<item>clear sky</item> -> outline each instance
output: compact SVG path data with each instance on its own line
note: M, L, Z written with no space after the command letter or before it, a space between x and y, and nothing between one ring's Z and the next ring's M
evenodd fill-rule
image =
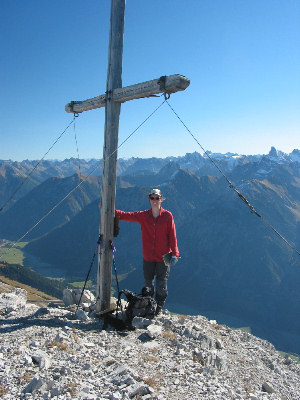
M187 90L172 95L169 101L205 149L215 152L234 152L242 154L266 154L272 146L289 153L300 146L300 0L126 0L123 63L123 86L129 85L177 73L187 76L192 82ZM0 159L40 159L74 117L64 111L64 105L72 100L84 100L104 93L106 85L110 4L110 0L2 0L0 12L0 48L1 52L0 75ZM165 104L119 151L119 157L160 157L183 155L188 152L202 151ZM103 158L104 109L83 112L75 121L80 158ZM122 105L119 136L119 144L162 102L162 98L134 100ZM73 126L47 155L47 159L63 159L77 156Z

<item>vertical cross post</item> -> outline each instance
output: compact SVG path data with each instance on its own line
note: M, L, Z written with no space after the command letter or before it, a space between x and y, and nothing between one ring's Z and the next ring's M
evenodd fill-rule
M112 251L111 246L113 238L113 226L115 206L116 188L116 171L119 123L121 104L112 100L112 90L122 87L122 62L125 8L125 0L111 0L111 10L108 63L106 94L104 143L103 154L102 186L101 191L101 212L100 229L101 245L99 248L98 260L97 289L96 291L97 299L96 311L104 311L110 308L112 271Z

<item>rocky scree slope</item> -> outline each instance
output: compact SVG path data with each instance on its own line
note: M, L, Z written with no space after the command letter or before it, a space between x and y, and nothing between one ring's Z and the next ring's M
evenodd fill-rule
M270 343L239 330L232 330L200 316L190 316L172 315L166 310L152 321L139 318L134 319L135 331L117 332L110 327L103 329L103 321L80 309L76 316L71 308L49 306L44 308L27 303L26 291L16 288L13 292L2 294L0 298L1 319L0 324L0 395L2 400L15 399L109 399L113 400L126 399L198 399L221 400L233 399L270 400L300 400L300 365L288 357L283 358Z

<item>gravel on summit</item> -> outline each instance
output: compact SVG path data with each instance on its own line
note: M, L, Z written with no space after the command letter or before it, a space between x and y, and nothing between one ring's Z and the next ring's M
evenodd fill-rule
M282 357L273 345L241 330L234 330L200 316L171 315L167 310L152 321L136 317L134 321L135 330L119 332L110 327L104 331L102 320L84 312L75 317L71 307L40 307L27 303L26 292L22 289L16 289L12 292L0 295L0 398L4 400L13 399L104 399L119 400L123 399L164 400L169 399L234 400L238 399L261 400L300 400L300 365L288 357Z

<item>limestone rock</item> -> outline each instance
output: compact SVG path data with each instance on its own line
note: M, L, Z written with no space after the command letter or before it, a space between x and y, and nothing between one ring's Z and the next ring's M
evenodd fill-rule
M38 377L34 377L26 387L24 388L23 393L34 393L44 385L44 381Z
M138 383L131 386L130 385L129 391L128 393L130 398L132 398L138 395L141 396L143 396L149 393L150 393L147 385L139 383Z
M95 301L95 296L88 290L84 290L83 294L81 298L81 303L86 303L90 304ZM75 304L78 304L82 291L82 289L73 289L73 295L75 302Z
M212 350L214 351L210 351L205 358L206 360L206 365L209 366L216 368L221 371L225 371L227 366L227 359L226 354L224 351Z
M19 309L24 308L27 302L27 293L25 289L18 288L14 288L10 293L4 293L0 294L0 310L2 310L8 313L15 311Z
M142 329L146 328L153 323L152 320L151 320L144 318L138 317L134 317L132 321L132 326L138 329Z
M264 382L262 385L262 390L265 392L270 393L274 393L275 391L271 384L267 382Z
M82 321L86 321L90 318L88 316L83 310L79 309L76 312L76 318L77 318Z
M71 289L64 289L63 292L63 301L66 307L67 305L67 307L73 304L75 304L74 297L73 299L73 294Z
M41 350L38 350L32 354L32 360L38 364L40 369L48 369L51 365L51 360L46 353Z
M82 297L81 296L82 290L83 289L64 289L63 294L63 301L66 306L69 306L74 304L78 305L79 299L81 304L86 303L90 304L94 302L95 300L95 296L88 290L84 290ZM81 298L81 300L80 300L80 296Z
M205 317L172 315L166 311L151 321L136 320L136 330L118 332L111 327L103 331L103 320L90 315L87 320L74 319L74 313L70 313L70 309L60 308L43 310L24 302L24 306L17 307L0 320L1 335L0 340L0 378L2 385L1 399L6 400L18 399L33 400L76 400L127 400L131 399L156 400L198 399L205 400L299 400L300 386L300 365L290 357L285 358L268 342L240 330L233 330L208 321Z
M147 327L147 333L151 339L156 338L156 337L161 335L162 333L162 328L161 326L152 324Z

